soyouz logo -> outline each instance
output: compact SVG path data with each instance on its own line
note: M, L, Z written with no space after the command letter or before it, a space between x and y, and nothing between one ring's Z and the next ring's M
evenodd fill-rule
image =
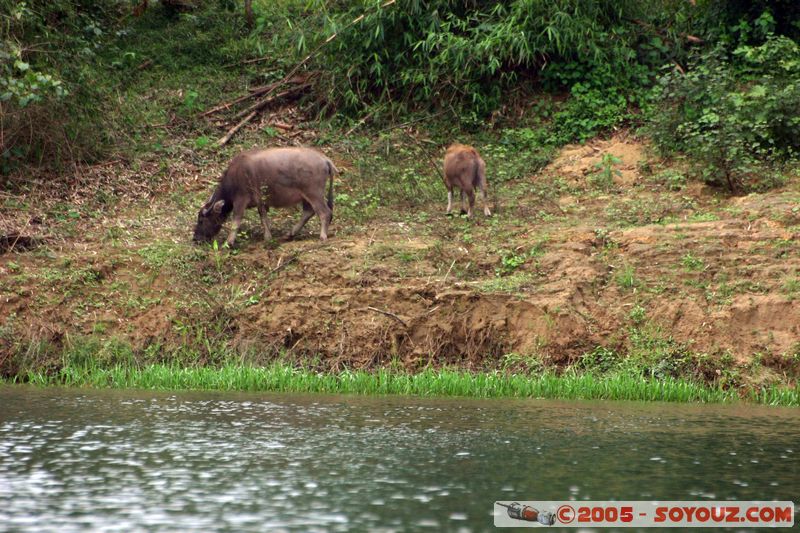
M494 508L494 523L496 527L544 527L551 526L584 528L589 527L729 527L735 526L794 527L795 505L790 501L633 501L516 501L496 501Z

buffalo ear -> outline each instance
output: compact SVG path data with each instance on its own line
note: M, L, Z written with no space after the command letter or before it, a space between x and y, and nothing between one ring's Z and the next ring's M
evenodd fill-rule
M217 214L221 213L221 211L225 203L225 200L220 200L216 202L215 202L211 208L215 214Z

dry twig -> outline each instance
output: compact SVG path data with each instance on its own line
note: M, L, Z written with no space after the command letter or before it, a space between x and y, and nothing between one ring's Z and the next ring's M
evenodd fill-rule
M398 316L396 314L383 310L373 307L369 306L365 309L379 313L394 319L406 328L408 328L408 324Z

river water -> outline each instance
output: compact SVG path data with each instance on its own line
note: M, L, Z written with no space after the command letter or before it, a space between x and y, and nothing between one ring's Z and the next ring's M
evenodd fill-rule
M746 406L708 406L638 403L214 393L172 393L0 387L0 531L282 531L482 531L492 529L494 500L800 500L800 410Z

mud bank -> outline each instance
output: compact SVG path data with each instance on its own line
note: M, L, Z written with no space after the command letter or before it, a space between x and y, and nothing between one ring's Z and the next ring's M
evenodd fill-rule
M88 350L102 363L218 365L233 357L258 365L276 360L304 362L325 370L397 368L413 371L446 367L474 371L499 370L514 373L575 370L598 372L635 369L650 378L678 377L735 389L779 385L795 390L800 368L800 194L795 183L768 193L733 198L679 179L681 171L649 156L645 145L625 135L580 146L569 146L541 173L493 184L497 210L494 218L445 217L444 202L411 209L386 206L367 216L348 205L337 207L331 240L318 244L313 224L297 242L262 242L255 214L249 214L239 246L233 251L196 247L188 243L195 205L208 186L187 173L177 194L93 218L44 225L42 246L0 255L0 370L7 376L61 368ZM596 187L598 164L608 152L621 160L611 183ZM341 158L338 191L347 194L358 171ZM278 212L271 218L277 235L290 228L296 213Z

